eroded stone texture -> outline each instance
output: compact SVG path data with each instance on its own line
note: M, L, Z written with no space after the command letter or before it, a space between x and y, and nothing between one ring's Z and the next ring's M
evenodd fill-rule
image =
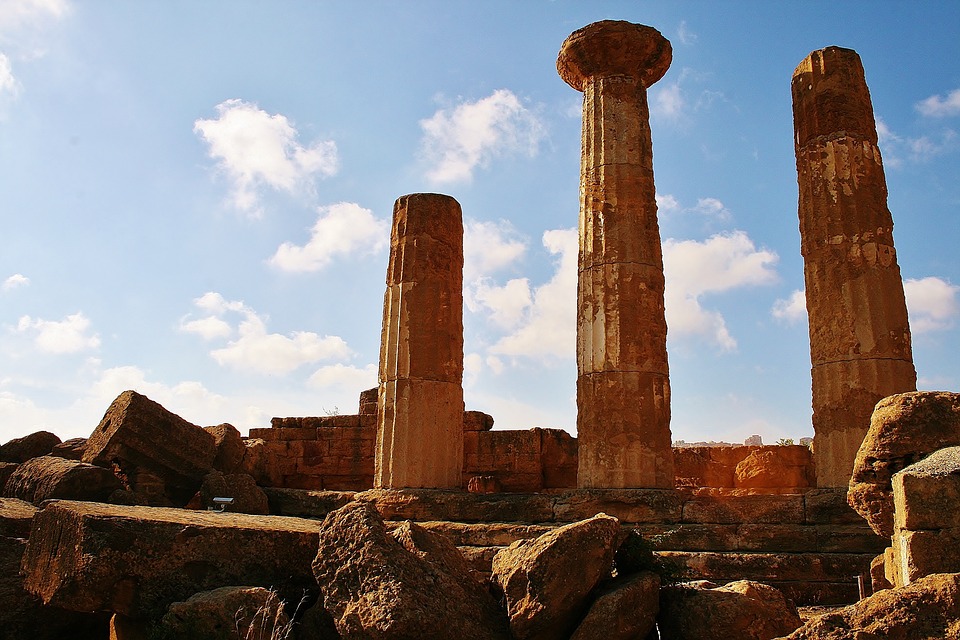
M662 77L673 59L670 43L651 27L620 21L599 21L575 32L563 43L557 62L558 73L571 86L584 93L582 135L577 351L578 369L577 385L579 457L578 483L581 488L672 487L674 480L670 432L670 401L664 308L664 275L653 174L647 88Z
M461 208L454 198L438 194L413 194L398 198L394 210L390 257L386 282L380 355L378 417L374 483L376 487L391 488L417 487L454 488L461 486L463 458L463 335L462 312L463 231Z
M960 445L960 394L945 392L910 392L887 397L878 403L872 415L869 429L857 454L847 496L848 502L870 525L877 534L888 537L894 533L894 506L892 480L894 474L942 448Z
M106 501L114 491L121 488L120 480L109 470L79 461L52 456L40 456L29 460L20 465L7 481L3 491L5 497L16 498L37 504L49 499L67 499L71 500Z
M849 481L856 453L868 428L875 403L888 395L917 389L909 327L901 277L893 241L893 221L887 205L887 191L871 102L860 58L854 50L830 47L812 52L794 71L792 82L796 155L799 187L799 215L811 352L814 441L818 486L841 487Z

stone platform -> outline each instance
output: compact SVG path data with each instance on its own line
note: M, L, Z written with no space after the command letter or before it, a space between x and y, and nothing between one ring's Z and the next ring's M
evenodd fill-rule
M724 582L737 579L752 579L778 586L799 605L853 603L859 598L858 575L869 575L870 561L884 549L886 541L873 533L865 521L846 504L846 492L838 489L823 489L788 495L697 494L689 491L645 489L580 490L557 493L521 494L502 493L486 494L431 490L373 490L361 492L310 491L286 489L266 489L273 514L316 519L351 500L372 501L387 521L411 520L449 536L481 573L490 571L490 562L496 551L518 539L535 537L550 529L603 512L618 517L625 527L635 528L655 542L659 554L680 560L689 568L692 578Z

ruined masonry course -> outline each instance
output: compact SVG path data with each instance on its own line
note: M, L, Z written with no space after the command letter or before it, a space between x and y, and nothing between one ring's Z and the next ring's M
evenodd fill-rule
M578 381L577 386L579 458L578 483L581 488L672 488L674 481L670 431L670 400L664 307L664 274L654 186L647 89L664 75L672 59L671 45L655 28L619 21L600 21L572 33L562 45L557 62L558 72L565 82L583 93L577 344Z
M876 403L885 396L917 389L904 293L893 241L893 219L887 207L887 192L873 111L861 61L856 51L832 46L812 52L794 71L792 82L796 154L799 189L799 217L811 348L813 421L818 487L844 487L849 482L856 454L870 424L870 417Z
M462 296L463 232L461 207L454 198L438 194L414 194L400 197L395 203L382 326L379 379L378 422L375 461L375 486L382 488L459 488L462 482L464 401L462 388L463 354Z

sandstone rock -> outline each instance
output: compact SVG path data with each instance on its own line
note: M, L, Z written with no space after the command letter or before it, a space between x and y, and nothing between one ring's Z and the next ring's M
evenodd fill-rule
M780 591L768 585L745 580L741 580L716 588L688 583L663 587L660 593L660 609L657 621L660 637L664 640L678 639L687 640L714 640L718 638L735 638L739 640L767 640L785 635L800 627L802 623L795 607Z
M491 415L478 411L464 411L464 431L490 431L493 427L494 423L494 419Z
M28 538L33 518L37 511L36 507L29 502L12 498L0 498L0 536L14 538Z
M216 453L213 463L213 468L226 474L235 473L242 462L246 449L243 439L239 431L233 426L227 423L203 428L213 436Z
M82 460L88 438L77 437L69 439L54 446L51 451L50 455L73 460Z
M871 593L875 593L881 590L892 588L893 586L886 576L886 552L877 556L871 563L870 567L871 589Z
M948 447L934 452L922 460L907 467L892 476L892 485L895 510L894 529L925 530L960 529L960 447ZM944 573L953 571L938 571Z
M267 487L262 489L268 499L270 513L276 515L322 519L330 512L344 506L354 500L354 492L328 491L316 491Z
M734 486L738 488L794 488L799 489L811 486L811 479L815 482L815 478L807 478L806 472L808 467L790 464L783 454L788 452L781 452L771 448L751 452L744 460L737 464L734 474ZM809 454L809 450L801 446L802 450ZM789 447L776 447L781 450Z
M20 464L18 463L0 462L0 489L5 486L6 482Z
M617 543L621 532L619 520L604 514L599 514L593 518L561 527L532 540L521 540L496 554L492 568L492 581L505 596L511 631L517 640L534 640L564 637L573 631L589 605L589 594L599 582L610 575Z
M931 574L907 586L883 590L848 607L813 619L787 637L788 640L869 640L882 638L888 640L922 640L960 637L960 574Z
M509 638L504 617L487 593L470 577L468 568L449 542L411 523L404 524L391 536L387 531L381 518L371 504L354 502L329 514L321 525L319 535L320 542L313 568L318 583L322 585L324 607L332 617L341 636L352 638Z
M237 474L225 474L218 471L210 472L204 479L199 492L200 500L200 508L205 509L213 508L219 510L236 513L242 513L258 515L266 515L270 513L267 496L250 475L241 473ZM216 497L233 498L233 503L221 506L212 501Z
M107 635L107 615L80 613L43 605L39 598L26 592L23 587L23 579L20 574L20 565L26 543L25 539L0 536L0 637L12 640L61 640L65 638L72 640L102 640ZM14 502L6 499L5 503Z
M643 572L623 579L618 579L605 586L595 599L586 616L569 640L630 640L646 638L655 625L659 606L660 578L656 573Z
M20 463L35 457L48 455L56 444L60 444L60 438L54 434L47 431L39 431L22 437L13 439L0 446L0 461Z
M857 454L849 487L848 500L851 506L866 519L877 534L887 538L893 534L894 508L892 490L892 478L894 474L939 449L960 445L960 394L944 392L914 392L893 395L878 402L872 416L869 429Z
M136 619L160 619L169 605L204 590L241 583L254 586L274 587L285 601L299 601L305 591L313 592L317 588L309 567L317 548L317 522L292 518L144 507L125 507L95 503L56 501L47 504L35 517L22 564L25 588L48 604L78 611L112 611Z
M60 499L105 502L113 492L121 487L120 481L110 470L78 461L51 456L41 456L29 460L21 464L9 478L4 488L5 497L17 498L38 504L45 500L55 498Z
M501 485L496 476L484 475L470 477L467 484L467 491L470 493L499 493L502 489Z
M290 627L290 621L284 609L284 604L273 591L260 587L227 586L195 594L183 602L172 603L158 626L160 632L181 640L209 640L280 639Z
M203 478L211 468L217 452L214 437L203 429L170 412L146 397L133 391L125 391L114 400L100 423L89 438L83 460L89 463L105 466L117 464L126 476L131 489L138 490L140 472L146 472L162 481L167 496L176 504L185 504L197 491Z

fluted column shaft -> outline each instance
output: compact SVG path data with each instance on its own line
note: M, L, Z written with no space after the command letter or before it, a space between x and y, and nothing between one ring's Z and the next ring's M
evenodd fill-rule
M380 355L377 440L375 458L375 486L383 488L460 488L463 462L463 334L462 311L463 231L461 207L454 198L437 194L412 194L398 199L394 208L389 267L387 273Z
M671 59L670 44L654 28L622 22L604 21L581 29L566 39L558 59L558 70L565 81L583 93L577 347L578 379L577 383L579 468L578 485L583 488L673 487L674 480L670 430L670 399L664 307L664 277L653 173L647 87L665 74Z
M893 220L887 205L887 191L871 101L860 58L854 50L830 47L812 52L794 71L792 82L796 156L799 188L799 217L810 336L814 445L819 487L847 487L855 458L869 425L874 405L885 396L916 389L916 374L912 359L911 339L901 277L893 241Z

